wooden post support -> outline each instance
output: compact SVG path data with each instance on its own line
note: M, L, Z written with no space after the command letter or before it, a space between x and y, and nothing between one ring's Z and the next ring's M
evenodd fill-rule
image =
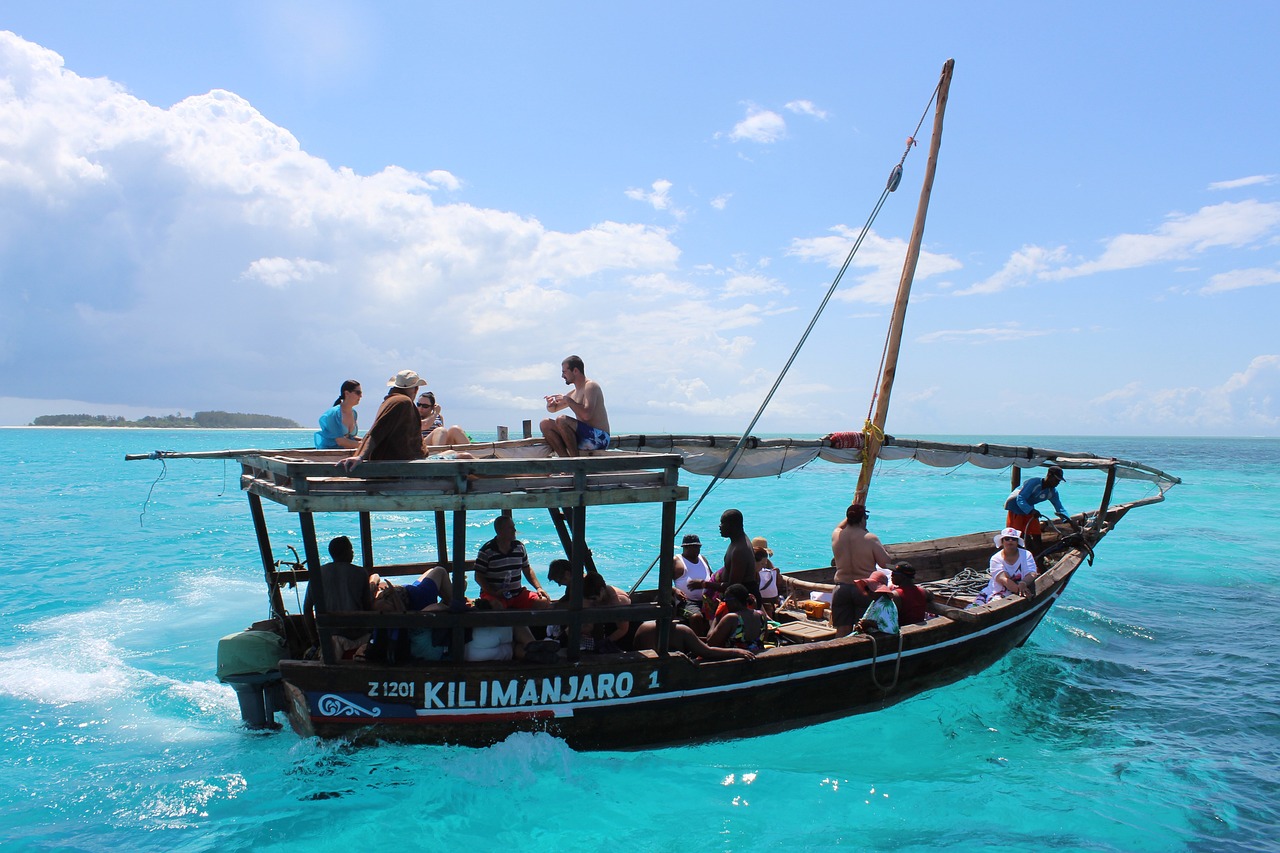
M523 420L522 424L523 438L532 438L532 420Z
M453 515L453 526L454 542L453 563L450 571L453 587L453 599L450 603L450 612L461 613L465 608L465 596L463 592L465 581L466 545L466 510L454 510ZM454 662L464 661L465 643L465 627L460 624L452 629L452 647L449 655Z
M657 652L661 655L668 655L672 620L672 594L674 563L673 556L677 509L675 501L665 501L662 507L661 530L660 539L662 551L659 558L658 601L660 608L660 617L658 621L658 643Z
M276 582L274 559L260 496L249 491L248 496L251 513L264 570L264 576L268 586L270 607L274 616L284 621L284 608L279 586Z
M436 510L434 514L435 520L436 542L438 557L438 562L442 564L447 564L448 560L448 543L445 525L446 521L445 511L441 510Z
M585 535L585 526L586 510L585 506L577 506L569 509L569 515L572 538L571 561L573 568L570 575L572 584L576 584L576 588L571 587L576 606L581 607L582 595L581 567L585 565L589 559ZM569 627L569 658L576 661L581 649L581 620L575 620Z
M509 438L509 430L507 426L501 425L496 427L497 435L497 441L507 441Z
M568 589L569 605L573 612L573 616L567 628L568 644L566 651L567 659L572 662L579 660L581 656L581 634L584 587L584 578L582 566L573 561L572 548L567 550L571 564Z
M328 611L325 604L322 575L320 571L321 560L317 544L313 514L309 512L299 512L299 518L303 539L304 550L309 572L309 589L312 601L317 613L322 614ZM332 665L336 663L336 658L331 640L331 631L326 628L318 629L320 652L325 665Z
M1106 517L1106 513L1111 500L1117 476L1117 469L1115 464L1111 464L1107 470L1107 478L1101 502L1097 521L1098 529L1101 530Z
M548 508L550 517L556 530L566 557L573 561L574 557L571 534L572 534L571 512L569 508L553 508ZM596 573L597 569L594 564L592 555L588 549L581 563L574 562L574 569L580 573L585 569L588 573Z
M374 567L374 560L370 513L362 510L359 515L362 567L368 572L372 572Z

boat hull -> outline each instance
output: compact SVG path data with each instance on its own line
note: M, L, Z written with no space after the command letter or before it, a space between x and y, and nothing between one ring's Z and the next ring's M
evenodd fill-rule
M290 723L304 736L487 747L517 732L546 732L581 750L628 749L763 734L885 708L930 689L947 685L987 668L1026 640L1068 583L1070 570L1033 600L1006 601L983 609L977 625L938 619L904 629L900 638L860 636L782 647L748 660L694 663L682 655L660 656L651 652L583 657L579 662L541 665L518 662L458 665L445 663L393 666L359 663L282 662Z

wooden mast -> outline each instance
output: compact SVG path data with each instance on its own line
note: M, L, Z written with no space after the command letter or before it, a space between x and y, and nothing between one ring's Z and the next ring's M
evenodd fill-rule
M954 60L949 58L944 65L938 87L934 121L929 155L915 220L894 306L884 366L873 420L864 430L864 454L853 503L865 504L875 463L881 444L897 363L909 294L918 260L935 172Z

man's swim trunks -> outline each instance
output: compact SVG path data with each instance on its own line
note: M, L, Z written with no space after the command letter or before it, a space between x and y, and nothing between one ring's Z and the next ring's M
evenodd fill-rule
M576 431L578 442L578 450L597 450L608 449L610 438L608 433L578 421Z

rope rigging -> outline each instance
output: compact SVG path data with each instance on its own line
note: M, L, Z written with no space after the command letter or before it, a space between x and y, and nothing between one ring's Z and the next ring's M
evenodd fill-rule
M765 412L835 292L888 198L899 186L905 161L916 144L916 139L943 84L939 81L932 93L913 134L907 138L902 155L891 171L885 186L841 266L831 282L808 324L731 453L686 514L676 529L677 536L713 489L734 469L753 430ZM655 558L631 588L633 594L659 560ZM884 354L878 375L884 371ZM886 337L885 352L888 348L888 337ZM872 407L876 396L873 392Z
M156 485L167 477L166 451L154 451L147 456L153 459L160 459L162 468L160 472L152 483L149 489L139 514L139 521L140 527L144 527L144 521L146 512Z

